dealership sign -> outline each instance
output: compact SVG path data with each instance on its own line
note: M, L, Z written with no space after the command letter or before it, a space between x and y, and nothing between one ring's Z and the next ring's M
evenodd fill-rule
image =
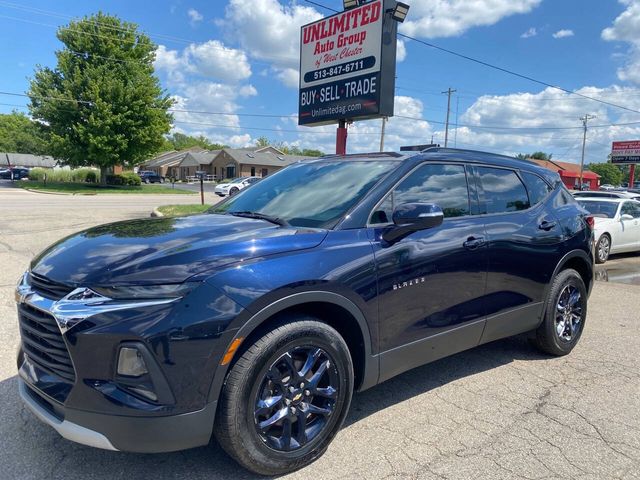
M611 157L612 164L640 164L640 141L623 141L621 142L613 142Z
M393 102L395 85L396 37L397 22L393 21L385 13L385 0L376 0L306 25L301 28L300 86L299 97L299 125L317 125L330 124L345 119L362 119L393 115Z

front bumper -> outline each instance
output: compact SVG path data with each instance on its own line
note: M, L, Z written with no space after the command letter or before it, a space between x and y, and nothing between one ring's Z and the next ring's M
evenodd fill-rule
M201 410L183 414L159 417L132 417L107 415L56 406L27 385L23 380L19 378L19 393L25 405L39 420L55 429L62 437L78 443L107 450L115 450L143 453L156 453L182 450L208 444L211 437L217 402L210 403Z

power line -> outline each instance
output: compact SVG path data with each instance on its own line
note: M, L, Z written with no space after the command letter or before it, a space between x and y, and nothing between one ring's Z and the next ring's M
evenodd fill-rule
M640 110L636 110L620 105L593 97L588 96L535 78L528 75L522 74L509 69L492 64L487 62L437 45L399 32L398 36L438 50L493 69L536 83L587 99L594 101L613 107L640 114ZM307 2L337 13L339 11L310 0L304 0Z

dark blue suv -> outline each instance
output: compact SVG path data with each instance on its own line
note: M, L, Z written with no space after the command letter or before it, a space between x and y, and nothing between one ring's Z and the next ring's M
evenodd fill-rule
M422 152L332 156L296 163L216 205L206 214L185 217L136 220L95 227L62 240L36 257L16 290L22 343L18 359L20 393L28 408L68 439L104 449L144 452L172 451L208 444L213 431L221 446L244 467L262 474L281 474L307 465L323 453L346 417L353 390L362 391L412 368L493 340L526 332L540 349L552 355L567 355L578 342L585 324L588 298L593 281L592 220L574 200L555 173L522 160L480 152L432 148Z

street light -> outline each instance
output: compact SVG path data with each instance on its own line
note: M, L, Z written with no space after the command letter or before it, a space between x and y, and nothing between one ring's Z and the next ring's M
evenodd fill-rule
M400 23L404 22L409 10L410 6L406 4L401 2L397 2L394 8L387 11L391 13L391 17L396 21Z
M348 10L360 6L361 2L360 0L343 0L343 4L344 10Z

